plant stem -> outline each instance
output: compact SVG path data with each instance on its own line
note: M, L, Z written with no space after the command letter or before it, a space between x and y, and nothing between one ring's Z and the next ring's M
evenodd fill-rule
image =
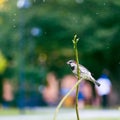
M80 79L80 75L79 62L78 54L77 45L79 38L78 40L77 35L75 35L73 41L74 48L76 63L77 61L77 75L79 81ZM75 107L76 111L77 120L80 120L79 113L78 99L79 87L79 83L76 87L76 103Z
M82 80L83 79L81 79L76 82L76 83L70 90L62 99L59 103L56 109L53 120L56 120L57 114L60 108L65 100L72 92L80 83Z
M79 86L79 85L82 80L81 78L80 80L80 76L79 63L78 55L77 44L78 40L79 40L75 34L73 41L74 48L75 52L75 56L77 64L77 73L78 81L76 83L70 90L62 99L59 103L56 109L53 120L56 120L57 116L57 112L58 113L60 108L65 100L72 92L76 87L76 105L75 106L76 110L77 120L80 120L79 114L78 101Z
M80 120L79 113L78 100L78 95L79 87L79 83L76 87L76 103L75 108L76 110L77 120Z

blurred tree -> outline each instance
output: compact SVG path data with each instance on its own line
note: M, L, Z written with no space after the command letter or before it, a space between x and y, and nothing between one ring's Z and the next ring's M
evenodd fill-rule
M120 29L120 0L103 0L99 1L95 0L38 0L29 0L31 6L27 9L18 9L16 5L16 0L11 1L6 1L4 4L4 8L0 9L0 25L1 29L0 36L0 47L4 55L8 57L12 58L13 65L15 73L13 77L18 74L19 59L20 57L19 50L20 28L20 19L24 20L23 21L24 30L22 31L24 35L24 49L22 55L24 55L25 63L25 73L27 78L29 79L31 73L33 73L32 77L33 76L37 83L40 82L41 77L40 73L40 69L44 68L48 70L56 71L57 75L61 77L69 71L66 66L65 63L67 60L73 58L72 44L71 40L76 32L80 38L79 47L78 45L79 50L80 62L90 69L94 74L95 78L98 78L103 68L108 68L112 74L111 74L117 87L120 77L120 56L119 52L120 44L120 37L119 33ZM45 79L45 73L43 78L43 75L41 79ZM23 17L21 18L20 14L23 14Z
M7 67L7 61L5 57L3 55L1 51L0 52L0 105L2 103L2 99L3 91L3 74Z

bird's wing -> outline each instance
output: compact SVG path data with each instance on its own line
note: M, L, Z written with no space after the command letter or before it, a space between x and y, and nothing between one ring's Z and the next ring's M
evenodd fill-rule
M87 69L82 65L80 65L80 72L83 73L90 75L91 74L88 69Z

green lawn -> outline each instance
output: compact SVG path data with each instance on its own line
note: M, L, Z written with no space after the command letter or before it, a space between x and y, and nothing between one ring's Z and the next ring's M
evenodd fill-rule
M17 120L18 118L22 113L25 116L27 116L26 120L34 120L30 116L35 117L35 120L53 120L53 117L55 110L54 108L44 108L34 109L36 110L32 109L26 109L26 110L21 112L19 109L14 108L10 109L6 109L0 108L0 120L3 116L4 117L8 116L8 119L10 115L11 118L8 120L13 120L12 117L16 117ZM81 119L79 120L120 120L120 116L119 113L120 111L112 110L106 110L108 111L101 110L97 110L92 109L90 110L82 110L80 111ZM76 118L75 111L72 109L61 109L58 114L57 116L57 120L76 120ZM107 117L102 116L102 115L105 112L107 112ZM96 116L97 117L93 117L89 115L94 115L95 112ZM113 116L111 117L108 116L110 115L113 114ZM91 117L90 118L86 117L87 115ZM114 113L116 113L117 112L116 116ZM97 111L97 115L96 112L96 111ZM97 116L98 114L98 118ZM101 113L102 111L102 114Z
M26 110L22 112L18 109L14 108L9 108L11 109L0 109L0 115L18 115L22 113L25 114L32 114L30 113L34 114L34 112L30 110Z

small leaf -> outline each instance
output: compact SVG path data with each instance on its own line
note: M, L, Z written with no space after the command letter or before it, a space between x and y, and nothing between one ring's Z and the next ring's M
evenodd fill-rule
M77 36L75 33L74 37L74 41L77 37Z
M72 40L73 44L75 44L75 40L74 39Z
M79 38L77 38L76 41L77 43L79 40Z

